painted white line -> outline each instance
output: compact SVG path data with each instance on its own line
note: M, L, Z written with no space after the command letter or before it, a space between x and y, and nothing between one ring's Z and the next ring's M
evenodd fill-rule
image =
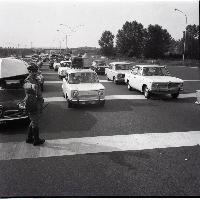
M53 84L62 83L64 81L45 81L44 84Z
M94 137L73 138L65 139L46 140L43 146L35 146L28 144L24 142L18 142L0 143L0 160L6 160L19 159L30 158L47 157L69 155L95 153L106 152L121 151L140 150L160 148L180 147L187 146L194 146L200 144L200 131L191 131L187 132L181 132L159 133L133 134L129 135L100 136Z
M64 81L59 80L61 81L45 81L45 83L49 84L53 84L56 83L54 84L58 83L62 83ZM106 82L110 82L112 81L103 80L98 81L101 83Z
M199 67L191 67L189 68L196 69L200 69Z
M45 72L43 73L42 71L42 75L58 75L58 73L54 72Z
M54 84L61 83L64 81L59 80L61 81L45 81L46 84ZM200 82L200 80L182 80L185 82ZM112 83L112 81L105 80L101 80L98 82L103 83L109 83L107 82Z
M182 81L189 82L200 82L200 80L184 80Z
M145 95L109 95L105 96L105 99L108 100L133 100L138 99L145 100L147 99L143 96ZM49 98L44 98L45 102L62 102L67 100L63 97L47 97ZM180 94L178 98L194 98L192 97L196 98L196 93L189 93L187 94Z

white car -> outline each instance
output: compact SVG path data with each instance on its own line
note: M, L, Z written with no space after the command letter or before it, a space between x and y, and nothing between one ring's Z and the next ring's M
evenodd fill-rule
M133 88L142 92L143 92L145 97L148 98L150 97L151 93L158 94L171 94L172 98L176 98L179 96L179 92L183 90L183 80L175 77L170 76L169 72L165 66L153 65L138 65L134 66L131 72L125 74L125 82L127 83L128 87L129 90L133 90L131 89Z
M128 62L113 62L109 64L108 68L105 69L105 73L107 77L108 80L112 80L116 84L125 82L124 77L125 77L125 73L130 72L131 69L133 64L132 64Z
M71 69L72 62L69 60L67 61L61 61L60 63L60 67L58 69L58 74L59 78L64 78L66 75L68 70Z
M105 87L100 83L99 82L98 76L95 72L90 69L70 69L63 80L62 88L64 96L67 100L68 104L69 109L70 108L77 104L98 104L102 106L104 106L105 102Z
M55 63L54 61L53 66L54 71L57 71L60 66L60 63L56 62Z

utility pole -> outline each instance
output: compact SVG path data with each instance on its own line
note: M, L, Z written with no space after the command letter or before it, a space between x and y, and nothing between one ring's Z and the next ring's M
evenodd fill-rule
M174 9L174 10L179 12L183 14L185 16L186 20L185 32L184 30L183 33L184 45L183 54L183 63L185 60L186 46L186 39L187 25L187 15L182 11L178 9Z

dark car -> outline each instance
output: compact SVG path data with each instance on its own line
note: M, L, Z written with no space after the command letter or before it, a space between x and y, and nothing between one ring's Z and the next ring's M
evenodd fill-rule
M97 73L97 74L101 74L104 75L105 73L105 68L107 68L107 65L105 61L103 60L94 60L92 63L91 69Z
M23 101L23 100L25 96L25 92L23 86L25 76L21 77L17 77L17 79L13 78L11 79L1 80L0 83L0 124L5 123L10 121L21 120L28 120L28 115L26 111L25 105Z

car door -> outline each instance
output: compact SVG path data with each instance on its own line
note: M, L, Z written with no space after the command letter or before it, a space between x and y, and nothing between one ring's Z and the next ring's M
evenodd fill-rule
M131 74L131 76L129 82L130 86L138 90L139 86L138 81L138 72L139 68L140 67L136 66L132 69Z
M112 68L112 64L109 64L109 66L106 70L106 72L108 79L111 79L112 80L111 72Z

